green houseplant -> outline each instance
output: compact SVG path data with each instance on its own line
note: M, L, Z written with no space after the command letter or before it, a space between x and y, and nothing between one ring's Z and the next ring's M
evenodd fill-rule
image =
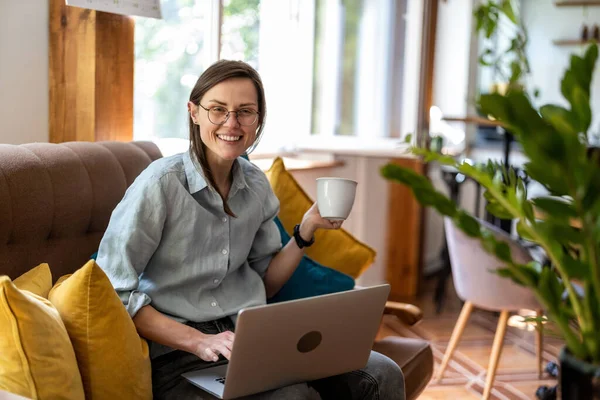
M526 54L526 48L528 40L527 30L515 9L514 0L487 0L481 2L474 11L475 31L484 37L483 48L478 60L480 65L491 68L496 85L505 83L509 86L520 85L523 79L530 71L530 66ZM501 38L508 43L508 47L497 45Z
M480 96L478 105L484 113L500 121L510 129L520 143L528 160L524 168L529 177L546 187L549 194L543 197L528 198L525 184L515 171L492 161L478 165L471 165L427 149L411 148L412 152L423 157L426 162L434 161L451 166L478 182L485 190L488 211L497 217L515 220L521 237L539 244L545 251L553 266L545 268L535 262L522 266L513 260L508 246L480 225L478 220L435 189L426 177L393 164L386 164L381 170L383 177L410 186L416 198L422 205L434 207L440 213L453 219L456 225L469 236L480 239L486 250L496 255L504 264L499 274L531 289L544 307L548 322L546 326L557 331L563 337L566 344L561 354L561 390L564 398L589 398L599 391L600 369L600 165L597 155L589 155L588 132L592 119L590 104L590 86L598 55L597 44L589 46L582 57L573 55L561 83L561 91L569 106L565 107L549 104L538 108L534 107L528 94L519 85L511 86L505 94L494 93Z

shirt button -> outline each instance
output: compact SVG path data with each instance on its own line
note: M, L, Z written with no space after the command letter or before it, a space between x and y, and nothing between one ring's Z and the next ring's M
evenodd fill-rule
M222 220L222 222L227 222L227 217L223 217Z
M223 255L227 255L228 253L227 249L223 249L222 252Z
M217 306L217 302L213 301L211 304L211 306L216 307Z
M214 283L216 284L219 283L219 279L214 279L213 282Z

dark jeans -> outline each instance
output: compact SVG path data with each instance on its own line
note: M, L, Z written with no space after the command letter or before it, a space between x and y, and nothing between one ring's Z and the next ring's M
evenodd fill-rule
M307 400L312 399L364 399L403 400L405 396L404 380L401 370L394 361L376 352L371 352L367 366L363 369L315 381L297 384L246 397L254 400L273 399ZM214 366L225 361L221 360L216 363L204 361L195 355L179 350L175 350L152 360L152 375L154 400L169 399L215 399L211 395L194 386L181 377L182 373ZM234 331L234 325L228 317L214 321L188 324L206 334L215 334L229 330Z

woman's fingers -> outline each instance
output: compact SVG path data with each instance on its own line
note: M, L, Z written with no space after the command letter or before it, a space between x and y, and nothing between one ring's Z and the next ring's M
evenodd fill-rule
M336 220L327 220L329 223L332 229L339 229L341 226L343 222L344 221Z
M216 362L218 359L218 354L212 349L208 347L204 349L203 354L199 355L201 356L199 357L205 361L211 361Z
M231 356L231 349L227 347L228 346L224 343L218 343L215 350L220 354L222 354L225 358L229 360Z
M223 336L227 338L228 339L233 342L234 338L235 338L235 334L233 332L229 331L225 331L224 333L223 331Z

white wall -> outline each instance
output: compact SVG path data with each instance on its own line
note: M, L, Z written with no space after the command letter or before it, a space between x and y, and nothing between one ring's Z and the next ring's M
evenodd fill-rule
M316 199L316 178L324 176L332 176L353 179L358 181L357 193L352 211L349 217L344 223L343 227L358 239L364 242L376 250L377 254L374 264L362 274L357 283L366 286L382 283L386 281L387 246L387 236L388 190L389 182L382 178L379 172L381 167L386 164L389 160L385 158L354 156L338 156L335 158L344 162L344 166L328 169L322 169L310 171L299 171L293 172L294 177L312 199ZM344 251L339 249L333 251Z
M584 48L573 46L555 46L552 42L556 39L576 39L580 36L582 25L586 24L591 28L595 22L600 25L600 7L589 7L585 9L581 7L555 7L552 0L527 0L522 2L522 11L525 25L528 30L529 42L527 54L531 64L531 87L537 87L540 91L539 105L550 103L567 105L560 92L560 82L565 70L568 66L570 55L574 53L582 53ZM592 100L593 122L590 129L598 133L600 121L600 82L597 71L592 84L591 96Z
M464 116L467 111L467 104L468 98L467 94L469 71L469 57L471 34L473 30L471 25L472 17L472 0L455 0L446 2L440 2L438 10L436 40L434 58L433 104L441 108L444 114L454 116Z
M48 137L48 36L48 0L0 0L0 143L17 144L32 142L48 142Z

